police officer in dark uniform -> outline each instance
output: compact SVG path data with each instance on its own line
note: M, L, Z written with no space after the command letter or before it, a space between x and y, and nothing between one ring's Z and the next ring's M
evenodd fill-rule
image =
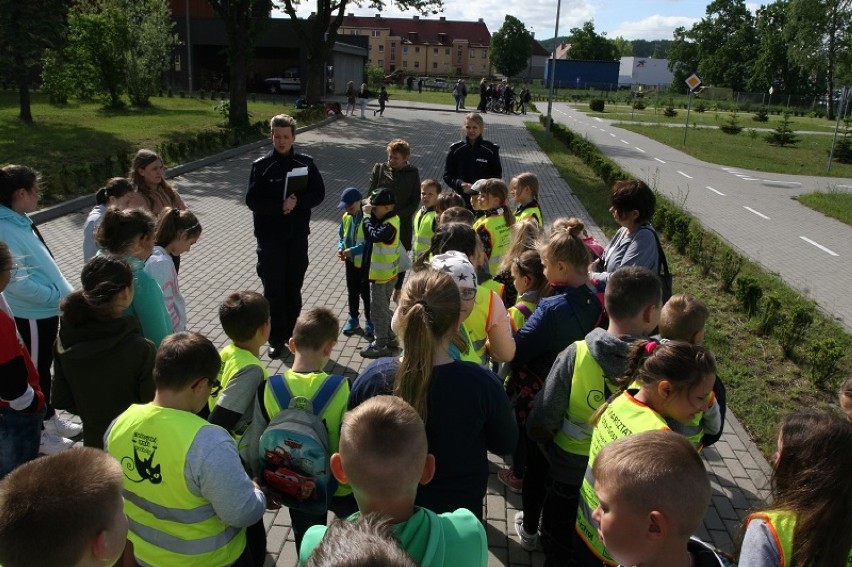
M311 157L294 151L293 146L296 135L296 121L283 113L272 118L270 124L273 150L253 163L245 203L253 211L254 233L257 240L257 272L262 282L264 294L270 304L271 328L268 353L271 359L279 358L286 347L302 307L301 291L308 266L308 239L311 210L322 202L325 196L325 186L319 171ZM285 183L288 183L288 195L285 199Z
M499 146L482 138L482 134L484 130L484 122L481 115L477 113L470 113L465 116L464 123L465 138L452 144L447 155L443 179L448 186L463 197L467 208L471 210L470 197L467 192L471 185L479 179L502 178L502 167L499 155Z

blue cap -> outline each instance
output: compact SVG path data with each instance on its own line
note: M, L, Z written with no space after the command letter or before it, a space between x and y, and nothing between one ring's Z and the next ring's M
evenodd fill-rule
M362 195L358 189L353 187L350 187L345 189L342 193L340 201L337 206L338 209L342 209L347 207L358 201L362 201Z

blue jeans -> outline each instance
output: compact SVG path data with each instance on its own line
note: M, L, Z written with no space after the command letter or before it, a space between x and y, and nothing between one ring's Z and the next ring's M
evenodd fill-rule
M23 414L8 407L0 407L0 478L4 477L20 465L36 458L38 454L43 424L46 408L32 414Z

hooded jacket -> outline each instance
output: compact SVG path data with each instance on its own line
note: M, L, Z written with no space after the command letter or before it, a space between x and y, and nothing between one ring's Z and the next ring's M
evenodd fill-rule
M80 416L84 425L84 446L103 448L103 436L111 421L133 404L147 403L153 399L155 389L152 375L155 352L154 344L142 336L139 322L135 317L125 316L107 321L93 321L87 325L73 326L63 319L54 349L54 372L50 402L57 408L64 409Z
M0 204L0 241L7 243L14 261L19 265L18 274L9 284L4 292L5 297L14 315L19 318L41 320L59 315L59 301L72 290L72 286L62 274L54 259L44 243L35 235L33 221L27 216Z

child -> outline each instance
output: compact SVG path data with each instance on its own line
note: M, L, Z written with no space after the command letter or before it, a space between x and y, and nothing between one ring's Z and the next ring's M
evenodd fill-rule
M414 244L413 246L414 258L416 258L428 249L431 243L431 239L437 223L437 218L436 205L441 189L440 182L431 178L421 181L421 206L415 214L414 221Z
M243 460L248 464L247 447L241 440L251 422L257 390L268 376L268 372L259 359L261 347L267 342L270 330L269 303L261 294L251 291L239 291L229 295L219 306L219 319L225 333L232 342L220 351L221 367L218 377L221 388L210 396L208 403L210 413L208 421L229 431L236 442Z
M771 475L771 507L748 517L745 522L745 532L738 564L742 567L841 566L852 565L852 515L849 508L852 496L852 425L841 418L822 412L807 410L786 417L782 420Z
M153 215L141 209L133 209L125 211L112 208L106 211L96 234L96 238L103 253L113 254L123 257L133 270L135 285L132 304L123 313L137 317L141 326L143 335L158 347L163 338L174 331L166 306L162 290L155 280L145 270L145 262L151 255L155 239Z
M501 263L498 274L494 276L494 280L504 285L503 298L506 305L510 306L516 304L518 292L515 288L513 282L512 267L515 261L526 251L536 249L543 234L542 226L534 218L527 218L512 225L512 233L510 245Z
M438 224L462 223L472 227L475 220L475 217L473 212L463 207L457 206L453 206L443 211L438 219Z
M173 259L190 250L200 237L202 228L196 216L190 211L165 207L159 217L155 232L155 245L145 264L145 271L153 277L163 292L165 304L175 331L185 331L187 326L186 305L178 283L178 276Z
M508 309L512 325L513 334L521 329L537 307L539 300L547 296L551 288L550 284L544 274L544 270L540 255L537 250L527 250L515 258L510 270L514 287L517 293L517 303Z
M438 196L435 206L436 218L440 224L441 218L443 212L452 207L457 207L466 208L464 199L458 193L451 191L442 191Z
M373 192L367 205L363 207L365 217L363 223L365 239L364 258L369 258L367 274L370 284L370 299L375 338L369 345L360 351L361 356L367 358L379 358L392 354L396 339L391 330L390 323L392 314L389 307L400 270L400 257L403 251L400 241L400 221L394 210L396 200L392 190L383 188Z
M638 340L631 346L627 373L619 379L619 386L627 388L624 392L613 397L598 408L591 420L595 425L591 438L588 464L581 488L575 533L579 541L575 546L575 558L581 567L600 566L601 562L614 567L615 563L599 536L599 524L591 514L599 505L594 489L595 480L592 471L597 455L603 447L614 440L644 431L667 429L666 419L670 418L685 424L690 422L699 412L704 411L715 380L716 364L712 354L702 347L682 341L657 342L653 340Z
M671 340L681 340L698 345L704 345L705 327L709 312L705 304L693 296L686 294L675 294L665 303L660 314L659 328L661 338ZM668 420L671 429L687 437L699 451L704 447L714 444L721 437L726 413L726 393L724 385L717 375L708 409L696 416L690 424L684 426L676 421Z
M323 370L339 335L339 322L334 313L325 308L314 308L300 315L287 346L295 357L291 369L285 371L283 376L294 397L301 396L310 399L317 393L329 377ZM251 469L257 478L262 472L259 450L260 437L269 423L282 409L268 381L257 393L253 419L246 436ZM318 416L327 426L330 454L338 450L341 423L349 395L349 383L344 380L342 385L335 393L324 412ZM291 509L290 514L297 550L301 545L303 536L310 526L326 524L326 514L319 515ZM352 512L351 489L344 484L339 484L330 508L342 517Z
M34 565L49 565L57 567L82 567L113 566L121 557L127 544L128 520L124 514L122 494L123 473L119 463L102 451L90 448L79 448L74 450L41 458L20 467L0 483L0 562L6 567L24 567Z
M309 567L341 567L342 565L372 567L419 567L409 555L402 549L385 517L378 514L368 514L353 522L339 519L332 520L320 542L316 546L304 566Z
M502 179L488 179L479 188L471 187L470 191L477 191L471 201L474 211L482 211L483 215L476 220L474 227L482 242L487 260L488 271L493 276L497 274L502 260L508 249L511 239L511 227L515 221L514 216L506 203L508 189Z
M103 445L103 435L110 423L132 404L150 402L154 396L154 384L152 374L156 349L151 342L142 336L138 318L122 314L132 302L134 294L133 273L127 262L119 256L99 255L91 259L84 267L81 273L82 290L72 292L61 303L62 314L59 333L55 346L52 400L54 406L80 416L84 426L84 445L101 449Z
M512 178L510 185L510 194L511 198L517 205L514 211L515 219L519 221L532 217L538 222L539 226L544 227L543 218L540 206L538 202L539 194L539 181L535 174L528 172L524 172Z
M711 498L711 486L702 460L682 436L669 431L646 431L613 441L601 450L594 462L595 492L600 502L593 515L606 548L620 565L656 567L720 567L725 564L709 547L690 536L701 524Z
M385 85L382 85L378 96L379 108L380 109L374 110L374 117L377 113L382 116L385 109L386 103L389 98Z
M579 219L575 217L570 218L562 218L555 220L551 228L551 233L560 229L576 230L582 237L583 241L589 250L591 257L593 261L601 257L605 248L588 233L583 222Z
M84 263L96 255L98 249L95 239L95 233L106 208L113 206L123 209L138 206L144 206L144 200L134 187L129 179L121 177L113 177L108 180L105 186L100 188L96 193L96 205L89 214L84 224L83 231L83 257Z
M400 544L417 565L428 566L465 567L486 566L488 557L487 543L484 527L469 510L463 508L440 515L414 504L418 486L427 484L433 477L436 467L435 457L428 453L427 433L422 420L412 406L396 396L377 396L364 402L344 417L339 450L332 457L332 470L339 481L349 483L353 488L359 511L348 520L357 523L362 516L380 514L387 517ZM300 564L304 564L326 531L325 526L311 528L306 535L300 553Z
M542 300L530 320L516 337L523 366L513 366L513 381L524 377L523 371L533 377L547 376L531 411L520 403L535 395L536 383L532 384L527 395L521 384L513 385L520 424L528 413L526 424L527 442L526 468L523 478L523 512L516 516L516 530L525 549L535 549L540 515L542 522L542 545L549 560L566 561L571 552L570 534L575 520L580 487L587 464L592 427L589 423L592 414L616 387L611 381L626 371L626 356L633 341L652 332L659 320L661 291L659 279L648 270L631 268L622 271L610 282L605 294L606 309L611 318L608 329L595 328L572 344L557 340L559 336L575 334L582 330L570 325L573 313L600 314L598 300L588 288L563 288L562 294ZM586 249L578 235L562 231L550 238L564 247L569 244L571 253L562 252L563 257L573 257L577 271L587 255ZM549 487L546 493L543 486L549 478ZM540 343L549 340L542 350ZM552 358L561 351L559 359ZM580 280L579 270L575 277Z
M12 314L8 311L2 293L15 273L17 268L13 261L9 248L4 242L0 242L0 366L3 370L4 377L0 384L0 442L7 450L0 451L0 479L18 466L37 457L39 450L43 419L45 412L45 400L39 385L39 375L27 349L19 337Z
M364 331L364 335L368 337L373 335L374 329L370 316L370 292L368 279L364 277L361 271L365 241L363 227L363 220L364 216L361 205L362 195L355 187L349 187L343 191L337 209L344 209L339 229L338 258L345 263L345 273L348 297L349 317L342 331L345 336L350 336L361 330L358 311L359 297L363 302L366 322Z
M198 333L182 332L165 337L156 355L154 373L156 392L154 400L149 404L132 406L112 423L105 436L105 448L124 468L125 511L131 526L129 535L138 563L166 567L184 567L190 563L209 565L243 565L252 560L246 545L245 529L262 518L266 505L265 495L244 473L233 438L223 429L210 424L196 414L207 405L211 391L220 386L216 379L221 363L215 345Z
M156 217L166 207L176 208L181 210L186 209L186 205L174 187L166 180L163 159L156 153L147 149L140 149L134 157L128 177L144 199L148 210Z
M852 375L842 385L839 392L839 406L850 422L852 422Z

